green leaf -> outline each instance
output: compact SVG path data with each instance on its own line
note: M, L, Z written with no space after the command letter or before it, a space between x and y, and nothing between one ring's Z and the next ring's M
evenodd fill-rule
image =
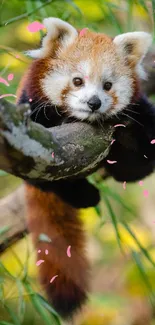
M2 271L5 275L9 277L13 280L17 279L7 270L7 269L0 260L0 273Z
M107 194L111 197L117 202L121 204L123 208L127 210L131 215L135 216L134 210L125 203L119 194L116 193L107 186L103 186L102 189L107 192L105 193Z
M4 304L4 308L6 309L12 320L14 325L21 325L20 322L15 313L8 305Z
M80 8L78 8L80 7L76 5L76 3L71 0L64 0L73 7L78 13L78 14L83 15L83 14Z
M4 282L4 277L1 278L0 276L0 301L3 305L4 303L4 286L3 288Z
M143 265L141 259L140 261L139 254L137 252L133 251L132 252L132 256L136 264L140 274L150 294L150 298L151 302L155 301L155 296L153 292L152 287L148 279L148 277L145 271L145 269Z
M152 0L152 12L154 23L154 41L155 39L155 0Z
M59 316L52 306L49 304L48 303L44 298L45 297L40 296L42 295L37 294L37 295L39 298L41 303L52 315L53 316L55 317L55 321L56 320L58 325L61 325L59 318Z
M114 24L117 29L118 33L123 33L123 29L121 24L117 18L117 17L114 13L112 8L109 4L107 1L106 6L108 10L108 18L112 23L113 24ZM102 5L101 8L104 14L104 8Z
M146 0L139 0L138 3L139 1L139 5L145 9L148 14L149 10L149 9L146 3Z
M60 322L57 321L55 315L50 313L50 315L49 316L49 311L48 313L47 308L44 307L41 300L40 301L40 296L36 293L34 292L30 284L31 283L25 282L23 283L28 293L32 303L35 309L45 322L48 325L61 325ZM53 323L52 321L53 319Z
M3 321L0 321L0 325L15 325L12 323L7 322Z
M94 208L98 216L101 217L101 210L99 205L95 206Z
M24 319L25 311L25 301L23 295L24 294L23 285L21 281L17 279L16 283L18 288L18 316L20 320L20 323L22 323Z
M123 252L121 240L121 238L117 224L117 218L108 199L106 195L103 195L102 197L105 202L106 205L108 209L110 217L111 217L111 220L115 230L116 234L117 241L120 248L122 252Z
M134 233L129 226L125 221L123 221L121 222L130 235L131 235L137 244L144 255L151 264L155 267L155 263L152 259L148 252L142 245Z

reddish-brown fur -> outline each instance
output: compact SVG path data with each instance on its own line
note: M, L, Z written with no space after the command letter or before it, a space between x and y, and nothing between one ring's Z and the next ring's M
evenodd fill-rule
M41 191L30 185L26 185L26 195L28 210L28 226L33 238L36 249L36 251L41 250L41 253L37 255L38 260L43 259L45 262L38 266L41 282L48 295L49 300L62 316L71 315L75 308L79 308L86 298L86 293L88 289L89 268L87 260L85 256L84 248L85 238L82 228L81 222L78 218L77 210L73 208L69 205L62 201L59 197L52 193L48 194ZM46 234L51 239L51 243L39 241L39 235L42 233ZM71 257L67 257L67 247L71 245ZM50 283L51 278L56 275L58 275L54 282ZM44 254L46 249L49 251L48 255Z
M50 59L46 59L38 59L37 60L32 62L29 67L27 72L25 74L21 80L20 84L17 91L17 102L19 97L20 98L23 88L27 90L28 96L33 99L34 98L41 98L47 100L47 99L44 93L43 92L40 81L46 75L48 70L50 66Z

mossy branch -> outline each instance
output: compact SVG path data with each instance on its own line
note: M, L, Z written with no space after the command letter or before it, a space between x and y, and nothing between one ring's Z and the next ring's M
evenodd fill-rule
M88 123L80 123L64 124L60 126L47 129L40 125L31 121L28 116L30 112L28 104L18 107L3 99L0 102L0 169L24 179L52 180L56 180L64 178L83 176L90 174L98 168L103 158L107 155L113 131L112 127L105 125L104 129L100 129L87 124Z

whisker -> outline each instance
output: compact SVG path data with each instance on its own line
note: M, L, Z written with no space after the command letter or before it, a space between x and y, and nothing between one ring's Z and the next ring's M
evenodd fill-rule
M140 116L140 112L136 112L136 111L125 108L124 111L127 111L132 112L136 114L139 114Z
M132 102L128 105L139 106L141 105L138 103L132 103Z
M45 105L44 108L44 114L47 120L51 120L47 117L46 110L46 106L48 105Z
M70 92L69 94L70 94L75 97L77 98L79 97L74 94Z
M39 114L41 110L41 108L40 108L37 113L35 117L35 122L36 122Z
M54 105L55 109L56 112L58 116L62 116L63 115L59 113L57 109L56 105Z
M142 125L141 123L130 116L122 112L119 114L121 114L128 117L129 118L134 121L138 124L144 127L143 123Z

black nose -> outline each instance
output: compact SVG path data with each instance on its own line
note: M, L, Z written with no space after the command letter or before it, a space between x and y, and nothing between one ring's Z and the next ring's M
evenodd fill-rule
M87 103L89 107L90 107L93 112L101 107L101 100L96 96L92 96L94 97L91 97L89 101Z

